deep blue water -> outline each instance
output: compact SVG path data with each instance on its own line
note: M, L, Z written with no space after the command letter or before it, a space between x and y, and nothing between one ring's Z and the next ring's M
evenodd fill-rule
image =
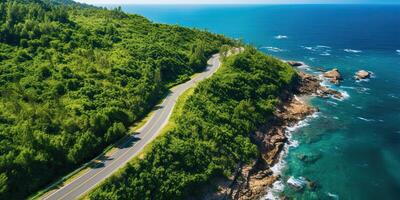
M400 6L366 5L362 6L350 5L315 5L275 6L122 6L125 11L143 15L156 22L181 25L203 29L235 38L240 38L267 53L284 59L301 60L312 66L328 69L338 67L345 79L337 89L347 93L349 97L343 101L331 100L311 99L311 103L321 109L317 117L307 121L305 126L292 132L293 138L300 145L291 147L285 159L282 181L284 194L297 199L358 199L362 200L387 199L400 199ZM295 178L304 177L316 182L319 186L314 191L306 188L301 191L295 191L285 183L291 177ZM357 82L353 80L354 73L360 69L365 69L373 72L375 77L366 82ZM305 162L298 159L302 155L316 157L312 162Z

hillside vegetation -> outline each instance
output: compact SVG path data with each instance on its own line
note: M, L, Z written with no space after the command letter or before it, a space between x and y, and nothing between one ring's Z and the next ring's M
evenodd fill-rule
M149 110L165 93L170 86L188 79L189 76L205 67L208 56L217 51L221 45L233 43L222 36L176 26L156 24L140 16L123 13L120 9L106 10L78 4L68 0L57 1L33 0L1 0L0 5L0 199L20 199L46 185L97 155L102 149L125 135L128 126L146 114Z
M258 151L256 147L250 140L249 134L271 117L275 106L279 101L279 94L296 80L297 75L293 69L286 64L274 58L268 56L248 46L243 53L227 58L219 71L210 78L200 83L186 100L180 111L181 115L173 118L175 126L157 139L141 160L137 159L133 161L116 175L108 179L91 193L88 198L93 199L124 199L128 200L135 199L182 199L186 197L200 197L201 185L209 185L209 181L214 177L230 176L238 165L246 163L257 157Z

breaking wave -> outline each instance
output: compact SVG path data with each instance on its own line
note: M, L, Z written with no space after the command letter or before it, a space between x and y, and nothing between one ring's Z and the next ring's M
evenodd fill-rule
M280 40L281 39L288 39L288 36L284 35L278 35L273 38Z
M352 53L360 53L363 51L359 50L349 49L344 49L345 52Z
M331 54L331 47L323 45L317 45L315 46L301 46L302 48L318 54L321 56L330 56Z
M332 198L336 200L340 199L338 198L340 197L336 194L335 194L328 192L327 195Z
M361 117L356 117L359 119L363 121L369 122L376 121L373 119L369 119Z
M259 49L265 49L272 52L281 52L286 51L277 47L262 47Z

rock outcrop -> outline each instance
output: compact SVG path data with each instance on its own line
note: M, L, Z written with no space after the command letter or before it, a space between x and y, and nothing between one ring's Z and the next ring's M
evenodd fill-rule
M212 182L218 187L217 192L206 192L202 199L213 200L224 200L228 199L241 200L254 200L259 199L266 195L268 187L272 185L276 181L280 179L280 176L273 173L271 167L278 162L284 146L288 141L286 134L286 127L294 125L308 116L319 110L310 106L304 101L300 100L296 95L316 95L325 98L331 97L342 98L341 93L320 85L321 81L319 77L301 72L298 72L299 76L299 82L293 90L287 91L281 97L282 102L276 109L272 118L262 127L257 131L250 134L252 142L257 145L260 152L260 157L252 163L247 165L238 164L237 170L231 178L227 179L221 178ZM306 163L312 163L319 159L320 155L315 154L309 155L299 155L299 159ZM301 188L306 187L313 189L317 187L316 183L306 179Z
M329 79L331 83L338 84L340 84L340 81L343 80L343 79L338 69L334 68L336 69L333 69L324 73L323 75L324 77Z
M342 99L343 95L339 92L335 90L330 89L320 84L321 80L316 76L315 76L301 72L299 72L300 79L300 83L301 87L298 88L298 93L304 95L306 95L313 94L323 98L328 98L331 96L338 99Z
M358 71L355 75L355 79L357 80L361 80L370 78L371 74L371 73L365 70L362 70Z

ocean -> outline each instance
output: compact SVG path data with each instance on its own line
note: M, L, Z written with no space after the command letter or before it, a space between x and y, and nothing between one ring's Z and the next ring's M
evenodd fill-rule
M303 69L311 73L317 73L316 67L326 69L339 68L344 79L340 86L327 85L346 94L346 98L342 100L311 98L310 103L321 111L290 130L291 144L283 160L278 166L282 175L282 181L275 184L266 198L275 198L283 194L294 199L352 199L357 200L400 199L400 6L390 5L239 5L232 6L222 5L204 5L200 6L190 5L159 5L145 6L125 5L121 7L125 12L141 14L155 22L179 25L207 30L234 38L241 39L267 53L286 60L300 60L312 67ZM287 184L288 180L302 182L306 178L318 184L314 190L305 187L298 192ZM353 79L354 73L362 68L374 73L370 80L358 82Z

